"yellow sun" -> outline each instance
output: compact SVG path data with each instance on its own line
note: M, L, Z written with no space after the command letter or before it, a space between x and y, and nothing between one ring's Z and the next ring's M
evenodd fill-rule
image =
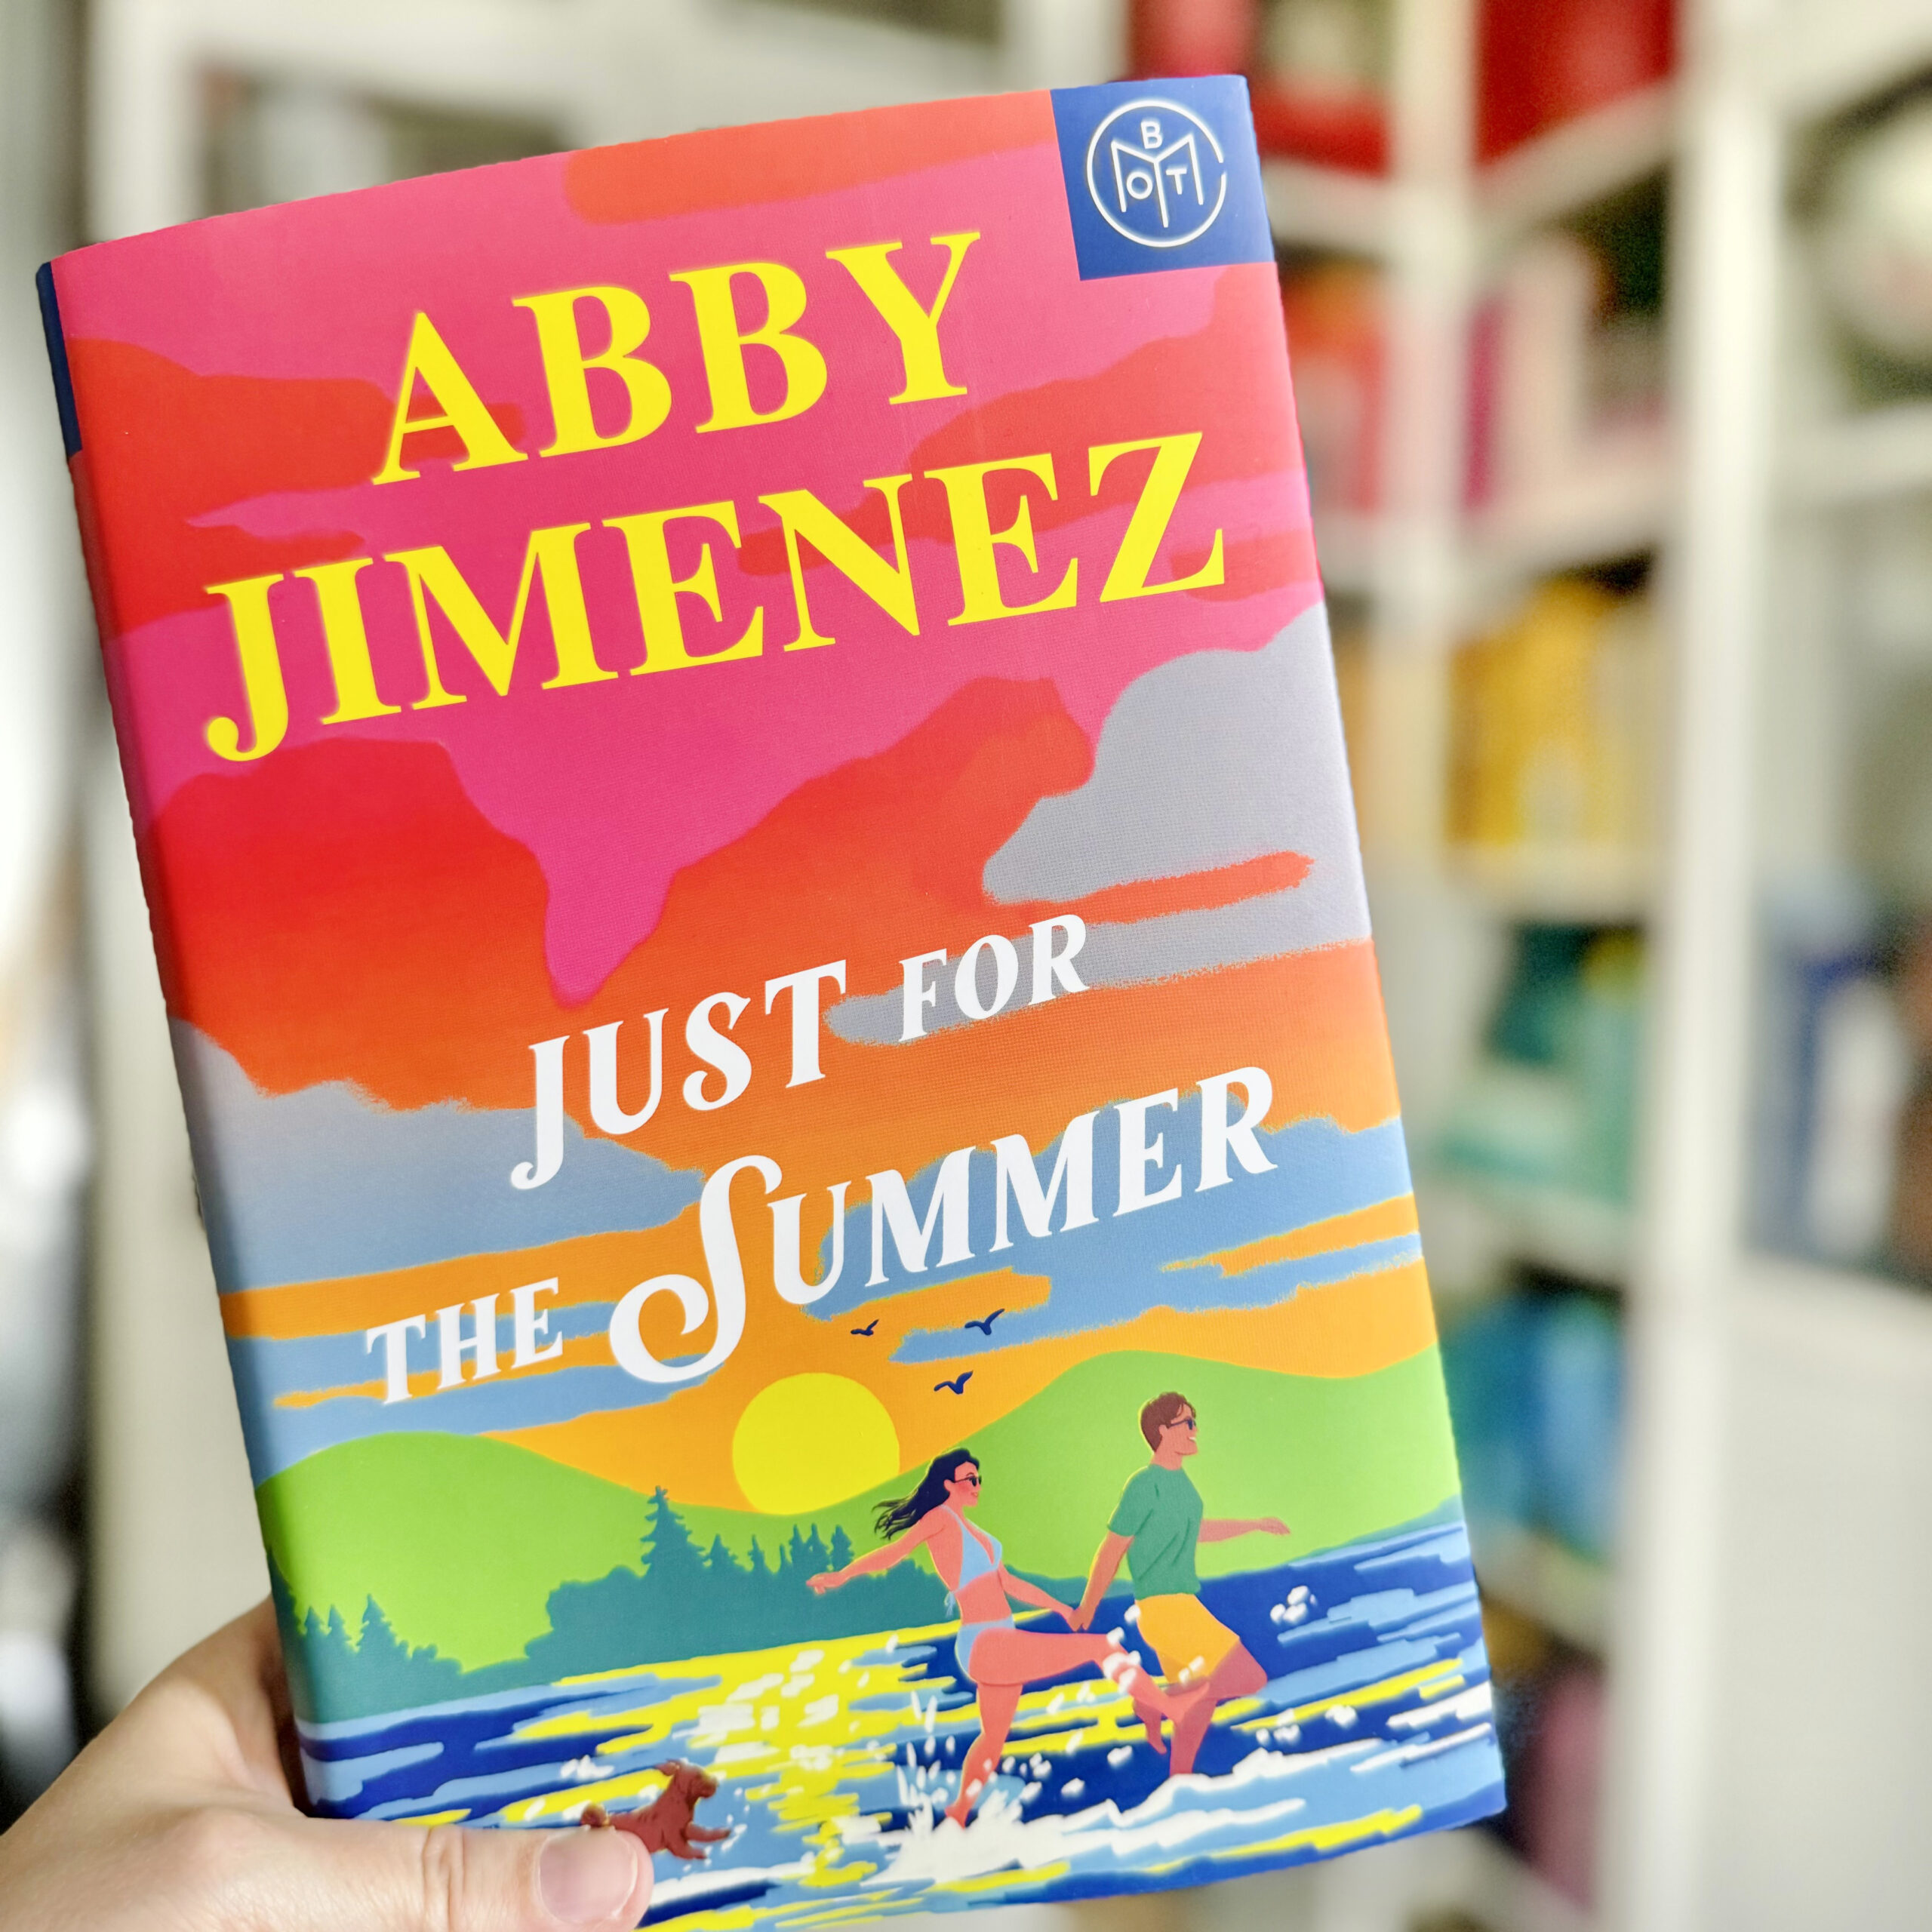
M787 1377L764 1388L749 1403L737 1423L731 1447L734 1473L752 1508L767 1515L794 1515L845 1500L898 1473L900 1447L889 1412L869 1389L848 1378L821 1372Z

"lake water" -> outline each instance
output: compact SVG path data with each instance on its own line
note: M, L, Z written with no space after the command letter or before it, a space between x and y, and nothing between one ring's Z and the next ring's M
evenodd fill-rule
M301 1727L303 1750L320 1808L330 1814L535 1828L568 1824L593 1798L615 1813L648 1801L663 1783L652 1767L673 1757L706 1767L720 1783L698 1820L733 1833L697 1866L660 1854L651 1922L797 1924L835 1909L840 1919L1191 1884L1304 1860L1414 1830L1469 1822L1503 1803L1489 1680L1466 1532L1451 1521L1205 1585L1204 1601L1272 1674L1264 1693L1223 1706L1192 1775L1171 1778L1125 1701L1091 1669L1038 1685L1023 1700L1000 1774L965 1830L937 1820L957 1791L957 1767L978 1729L971 1688L958 1678L949 1626L611 1674L372 1718ZM1145 1656L1123 1597L1103 1612Z

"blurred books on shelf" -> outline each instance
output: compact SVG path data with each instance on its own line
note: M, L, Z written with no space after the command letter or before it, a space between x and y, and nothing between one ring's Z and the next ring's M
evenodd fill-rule
M1294 257L1283 265L1281 285L1297 408L1312 509L1318 519L1371 516L1380 506L1386 380L1386 330L1380 273L1371 264L1346 257Z
M1636 867L1651 847L1657 640L1651 600L1627 572L1561 577L1537 586L1509 620L1457 652L1451 671L1451 737L1446 820L1451 848L1548 872L1574 857L1599 871Z
M1386 90L1391 27L1388 0L1136 0L1130 22L1132 71L1149 75L1247 72L1257 135L1263 154L1286 155L1335 169L1373 174L1385 171L1389 158Z
M1496 1721L1504 1753L1511 1802L1491 1829L1520 1855L1531 1872L1563 1900L1586 1910L1593 1901L1606 1703L1603 1674L1595 1660L1576 1651L1536 1620L1515 1614L1492 1594L1484 1622L1495 1674ZM1560 1924L1557 1912L1535 1912L1537 1924Z
M1615 1551L1625 1401L1623 1324L1613 1299L1534 1275L1449 1322L1441 1343L1475 1565L1485 1597L1485 1628L1494 1666L1497 1731L1503 1749L1511 1804L1495 1829L1549 1886L1581 1907L1592 1903L1605 1702L1601 1660L1612 1644L1611 1567Z
M1829 877L1775 894L1766 912L1760 1011L1753 1221L1757 1237L1766 1247L1842 1266L1872 1268L1932 1283L1932 923L1884 909L1869 890L1845 878Z
M1289 154L1339 169L1380 174L1390 166L1389 85L1395 26L1390 0L1134 0L1130 32L1133 72L1147 75L1245 71L1251 76L1255 127L1263 151ZM1482 0L1478 11L1477 158L1491 162L1539 136L1654 87L1672 73L1675 55L1673 0Z
M1568 528L1573 555L1552 555L1549 564L1600 560L1654 545L1660 534L1668 498L1663 285L1666 197L1660 178L1647 177L1571 214L1564 225L1539 229L1509 251L1493 275L1472 324L1466 500L1493 541L1518 525Z
M1629 1201L1641 1018L1642 942L1630 931L1530 924L1515 929L1513 964L1481 1052L1464 1078L1434 1149L1435 1161L1449 1172L1494 1180L1520 1189L1578 1195L1620 1205Z
M1445 1376L1455 1420L1466 1510L1479 1544L1485 1539L1500 1565L1519 1578L1532 1576L1537 1560L1521 1538L1546 1539L1583 1565L1607 1565L1614 1553L1623 1402L1622 1326L1615 1298L1535 1276L1472 1309L1447 1325L1441 1343ZM1544 1591L1524 1584L1517 1606L1535 1615L1543 1607L1537 1597L1562 1591L1567 1611L1543 1618L1580 1642L1598 1637L1601 1617L1580 1604L1574 1577L1557 1575Z
M1389 165L1389 127L1386 100L1390 26L1386 0L1269 0L1262 9L1251 94L1257 137L1263 150L1293 154L1343 169L1381 174Z
M1675 0L1481 0L1478 11L1477 153L1480 161L1491 162L1532 137L1667 77L1675 66Z

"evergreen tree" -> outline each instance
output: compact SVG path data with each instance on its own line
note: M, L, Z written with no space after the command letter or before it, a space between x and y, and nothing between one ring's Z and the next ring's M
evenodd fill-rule
M713 1543L706 1558L706 1565L709 1577L712 1582L724 1583L730 1581L734 1573L740 1573L740 1567L720 1534L715 1537Z
M408 1648L396 1636L386 1616L371 1594L366 1598L356 1646L358 1654L366 1660L408 1656Z
M829 1553L830 1567L835 1571L844 1569L853 1560L854 1553L851 1540L842 1524L835 1526L831 1539Z
M751 1540L746 1566L754 1580L763 1580L772 1574L758 1537L754 1534Z
M651 1518L645 1548L647 1580L654 1586L653 1594L695 1595L701 1588L704 1574L704 1559L682 1519L672 1506L667 1492L661 1485L654 1492L650 1501Z
M269 1556L272 1601L281 1641L291 1702L296 1714L306 1720L313 1721L317 1716L304 1643L308 1625L297 1614L293 1592L272 1550ZM318 1635L321 1627L312 1609L307 1620Z

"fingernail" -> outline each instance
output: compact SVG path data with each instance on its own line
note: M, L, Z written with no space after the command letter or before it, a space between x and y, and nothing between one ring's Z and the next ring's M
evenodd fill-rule
M594 1925L611 1918L627 1903L637 1881L640 1850L629 1835L617 1830L558 1829L543 1850L539 1864L540 1892L546 1909L558 1921L569 1925Z

